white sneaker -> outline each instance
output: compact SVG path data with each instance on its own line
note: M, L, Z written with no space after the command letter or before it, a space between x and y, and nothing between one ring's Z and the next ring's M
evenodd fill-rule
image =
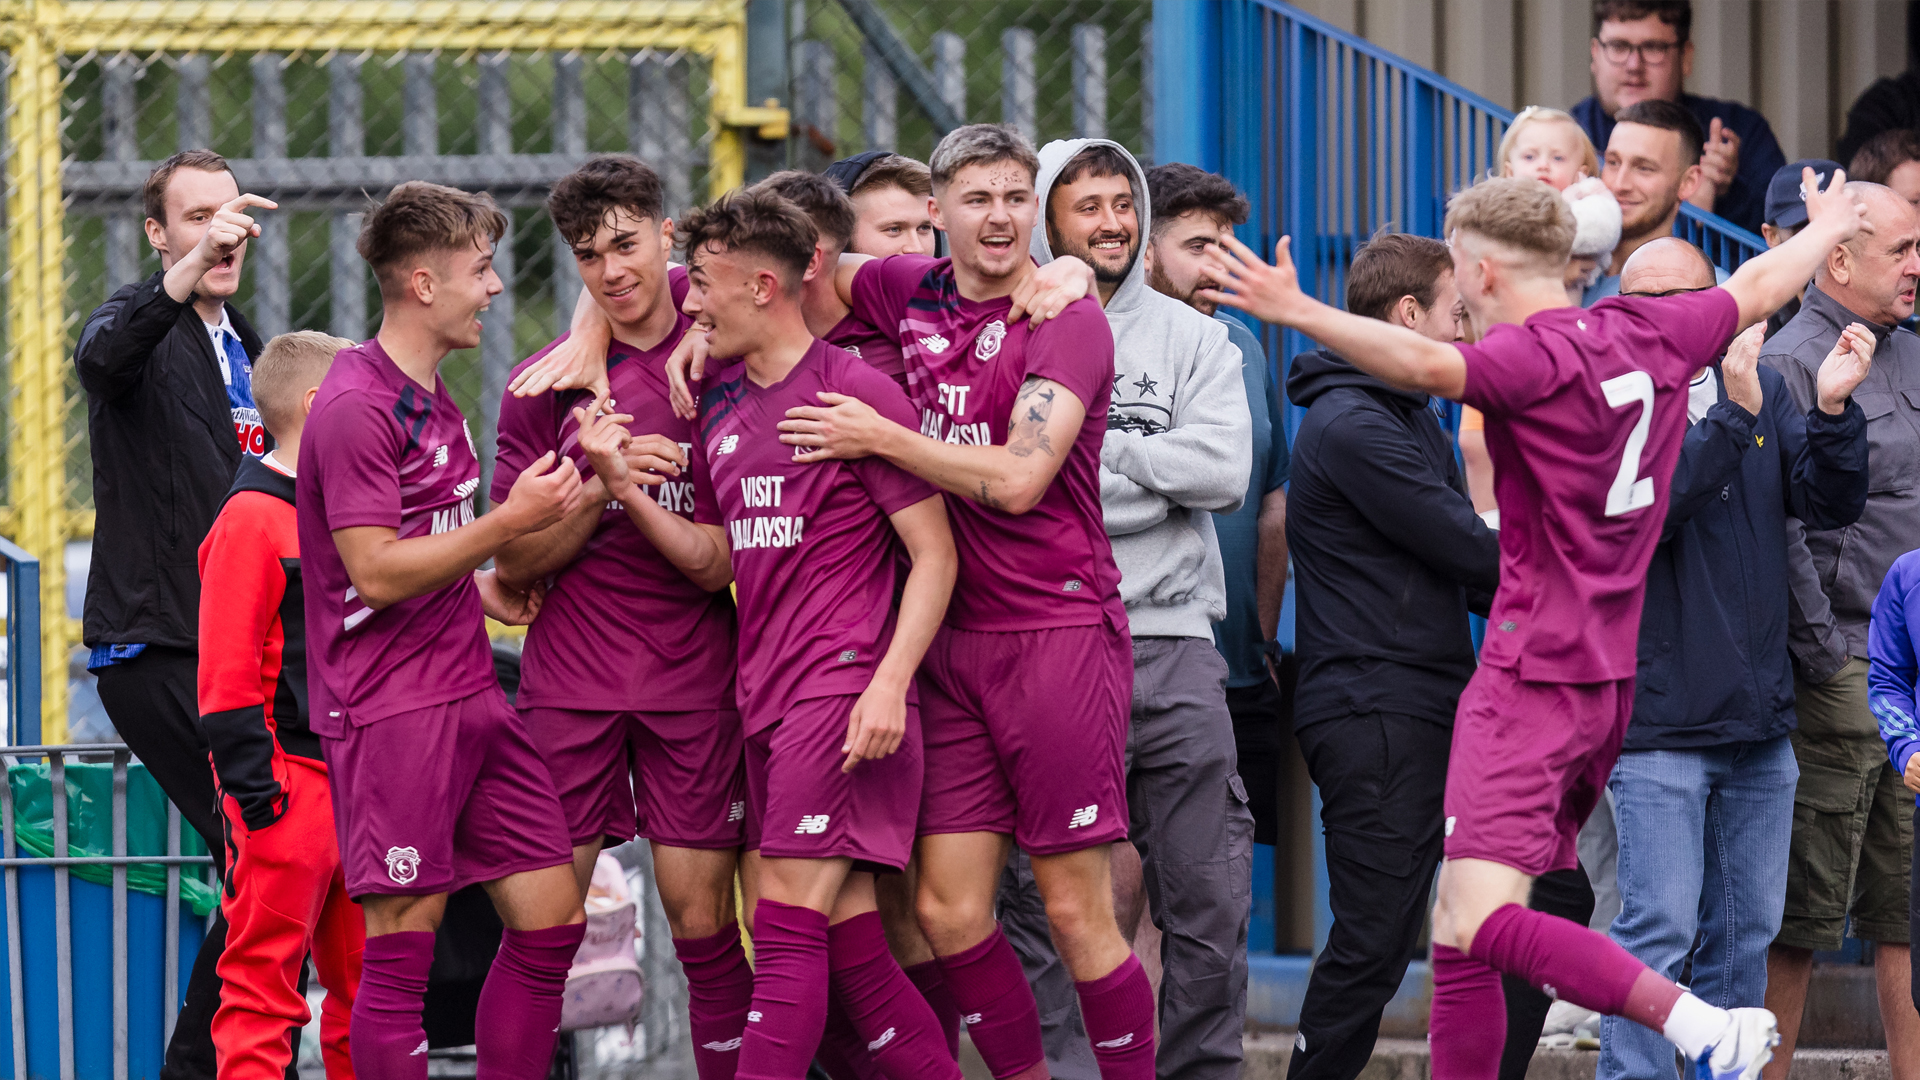
M1773 1048L1780 1042L1774 1015L1764 1008L1738 1008L1730 1010L1730 1022L1717 1041L1700 1054L1693 1066L1693 1076L1698 1080L1758 1080L1762 1066L1771 1061Z
M1540 1049L1595 1049L1599 1048L1598 1029L1601 1018L1599 1014L1568 1001L1558 1000L1553 1003L1547 1015L1538 1044Z

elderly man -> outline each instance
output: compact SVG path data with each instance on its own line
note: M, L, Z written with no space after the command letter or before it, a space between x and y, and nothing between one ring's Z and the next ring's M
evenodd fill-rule
M1867 505L1855 524L1827 532L1789 521L1790 650L1794 660L1798 729L1792 739L1801 774L1796 794L1784 920L1769 957L1766 1005L1778 1016L1782 1043L1768 1077L1783 1077L1798 1032L1814 951L1838 949L1850 917L1852 936L1876 943L1875 970L1891 1058L1904 1076L1920 1075L1920 1020L1909 997L1908 906L1912 829L1900 778L1889 765L1868 705L1867 633L1872 600L1893 559L1912 547L1920 529L1920 338L1898 325L1913 314L1920 269L1920 224L1910 203L1886 186L1852 182L1867 207L1868 230L1832 251L1807 290L1799 314L1763 346L1760 361L1782 374L1799 410L1813 409L1821 396L1820 373L1828 354L1849 324L1865 324L1878 342L1874 367L1855 395L1866 416L1870 455Z
M1795 725L1788 649L1787 514L1815 529L1840 529L1856 521L1867 501L1867 421L1849 395L1870 370L1875 338L1856 322L1820 360L1814 375L1815 405L1802 413L1776 370L1756 368L1764 326L1757 324L1734 341L1723 361L1702 368L1688 390L1688 422L1661 540L1650 563L1642 618L1633 716L1609 784L1618 829L1620 910L1610 936L1656 971L1676 980L1692 955L1692 992L1720 1008L1759 1006L1765 993L1767 948L1780 928L1798 769L1789 735ZM1715 268L1687 241L1665 237L1639 249L1623 270L1622 296L1661 296L1712 288ZM1602 1021L1598 1080L1623 1080L1671 1072L1673 1047L1656 1032L1610 1016Z
M1641 102L1658 100L1684 107L1706 135L1701 183L1685 199L1752 231L1759 227L1767 181L1784 163L1784 156L1765 117L1742 104L1684 93L1682 84L1692 69L1694 54L1690 34L1693 5L1681 0L1594 0L1590 61L1596 92L1571 109L1597 148L1608 146L1621 111Z

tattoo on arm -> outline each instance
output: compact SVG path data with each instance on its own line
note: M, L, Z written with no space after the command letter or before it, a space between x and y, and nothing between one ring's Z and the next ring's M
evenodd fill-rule
M988 482L983 480L980 485L978 501L987 506L996 509L1004 509L1003 504L995 497L991 495Z
M1037 375L1029 375L1018 392L1007 445L1010 452L1019 457L1029 457L1037 449L1053 457L1054 452L1045 428L1051 414L1056 394L1053 383Z

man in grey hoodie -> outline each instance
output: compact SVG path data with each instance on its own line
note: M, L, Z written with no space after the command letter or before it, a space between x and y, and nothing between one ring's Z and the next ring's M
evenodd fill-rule
M1247 976L1246 957L1253 823L1237 768L1233 726L1225 698L1226 666L1213 644L1212 624L1226 616L1225 580L1211 513L1236 510L1245 496L1251 465L1251 425L1238 352L1222 325L1148 286L1140 251L1150 226L1145 176L1135 159L1115 142L1087 139L1055 141L1042 148L1037 186L1047 228L1034 230L1031 251L1037 263L1072 254L1091 265L1116 345L1115 383L1101 465L1102 505L1134 641L1134 690L1127 750L1130 839L1142 858L1142 885L1130 884L1123 859L1115 858L1116 908L1124 931L1137 924L1143 897L1162 936L1158 1077L1187 1079L1239 1076ZM1097 1076L1078 1018L1072 981L1053 953L1032 880L1016 854L1001 896L1002 927L1020 953L1036 989L1050 1070L1058 1080Z

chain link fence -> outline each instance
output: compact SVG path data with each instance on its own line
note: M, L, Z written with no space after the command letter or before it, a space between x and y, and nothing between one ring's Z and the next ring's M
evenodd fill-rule
M45 720L50 741L65 741L69 651L80 640L62 574L62 547L93 532L85 401L70 361L81 322L108 294L160 268L141 227L140 185L153 165L178 149L206 146L229 157L241 188L275 199L281 209L258 213L264 234L249 246L238 305L265 336L307 327L362 340L378 323L378 292L353 247L363 210L396 183L419 178L492 193L513 224L495 259L507 291L494 301L481 348L449 357L442 374L485 442L480 457L490 466L498 401L511 367L562 330L580 287L576 270L540 208L549 185L595 152L633 152L660 169L675 213L741 181L743 162L738 116L744 91L744 0L376 2L372 0L157 2L36 0L0 14L0 74L5 80L6 263L0 274L8 302L0 342L8 389L0 426L6 493L0 528L43 560Z
M816 169L835 159L871 149L891 149L925 161L941 133L959 123L988 121L1012 124L1037 142L1076 136L1104 136L1125 144L1146 162L1153 161L1151 0L971 0L937 3L920 0L791 0L788 21L792 52L794 138L791 154L795 166Z

